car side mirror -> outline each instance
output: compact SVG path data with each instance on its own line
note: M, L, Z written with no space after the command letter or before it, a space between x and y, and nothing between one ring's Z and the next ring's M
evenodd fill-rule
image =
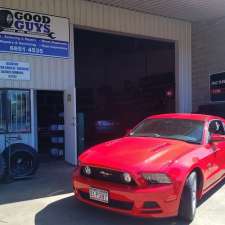
M210 138L210 143L218 142L222 142L225 141L225 135L216 134L212 134Z

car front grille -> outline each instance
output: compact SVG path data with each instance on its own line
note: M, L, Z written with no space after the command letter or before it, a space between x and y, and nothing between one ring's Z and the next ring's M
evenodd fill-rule
M84 192L79 190L79 195L84 199L95 203L101 205L108 207L120 209L125 210L132 210L134 204L133 202L121 201L116 200L112 199L110 199L108 204L106 203L101 202L93 200L89 198L89 193Z
M90 175L87 175L84 170L85 167L81 167L81 176L87 177L90 178L97 180L110 182L114 183L127 185L136 186L136 184L132 177L132 179L130 183L125 182L125 180L123 178L123 173L118 171L106 169L93 167L90 167L92 172L91 173Z

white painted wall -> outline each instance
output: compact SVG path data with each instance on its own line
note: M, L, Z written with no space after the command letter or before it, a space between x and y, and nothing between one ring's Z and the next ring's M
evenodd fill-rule
M191 81L191 24L187 22L137 12L99 4L81 0L8 0L0 0L0 7L7 7L28 10L66 17L70 18L70 23L77 26L81 26L86 28L104 30L104 31L159 39L172 40L177 42L177 82L178 86L177 93L178 102L177 106L177 110L182 112L191 111L192 106ZM66 89L74 80L74 74L72 74L74 63L74 57L72 54L70 59L59 59L36 57L38 56L31 57L8 54L1 54L0 59L13 59L31 62L32 72L32 78L30 82L12 82L10 81L0 82L0 86L21 87L29 87L41 89ZM71 32L71 42L73 42L73 32Z
M182 112L190 112L192 108L191 55L191 24L187 22L142 13L94 3L83 0L6 0L0 0L0 7L5 7L37 12L66 17L70 18L71 30L70 34L71 42L71 49L73 49L73 25L84 28L97 30L125 35L137 36L164 40L168 40L176 42L176 68L177 96L177 111ZM74 55L72 50L70 59L57 59L53 58L2 53L0 55L0 60L6 59L11 60L25 61L30 63L32 72L31 81L0 81L0 87L26 88L56 90L63 90L67 91L71 90L71 86L75 86L74 65ZM69 110L65 119L67 124L70 124L73 119L73 112ZM75 146L71 146L71 150L67 148L67 151L74 151ZM76 130L72 128L74 135Z

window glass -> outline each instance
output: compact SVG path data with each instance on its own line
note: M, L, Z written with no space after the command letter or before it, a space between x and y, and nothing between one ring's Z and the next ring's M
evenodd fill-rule
M173 139L199 144L201 143L203 134L204 122L202 121L183 119L164 118L160 119L147 119L145 120L136 127L130 134L130 136L144 137L148 137L163 138Z
M9 90L7 93L7 98L8 112L7 111L8 118L8 132L29 132L31 127L31 123L30 100L30 92L26 90Z
M218 134L223 135L225 134L224 129L224 127L221 121L219 120L215 120L211 122L209 126L209 130L210 134Z
M4 98L5 95L4 92L0 90L0 133L5 132L6 132L6 122L5 113L4 100L5 96Z

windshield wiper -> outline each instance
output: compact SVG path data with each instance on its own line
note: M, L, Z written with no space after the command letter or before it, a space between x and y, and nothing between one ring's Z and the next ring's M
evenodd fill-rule
M192 144L200 144L200 143L192 140L188 140L176 138L173 138L165 137L169 139L181 141Z
M173 140L183 141L184 142L192 144L200 144L200 142L195 141L191 140L187 140L176 138L164 136L159 135L161 134L155 133L151 133L149 134L136 134L130 135L128 136L139 137L148 137L161 138Z
M152 133L148 134L133 134L129 136L142 137L154 137L158 138L163 137L159 134L155 133Z
M178 139L187 143L196 144L200 144L200 143L195 141L189 140L184 140Z
M157 137L161 137L161 135L157 133L151 133L150 136Z
M199 144L201 143L193 140L188 140L176 138L172 137L162 136L159 135L159 137L172 140L176 140L181 141L192 144Z

